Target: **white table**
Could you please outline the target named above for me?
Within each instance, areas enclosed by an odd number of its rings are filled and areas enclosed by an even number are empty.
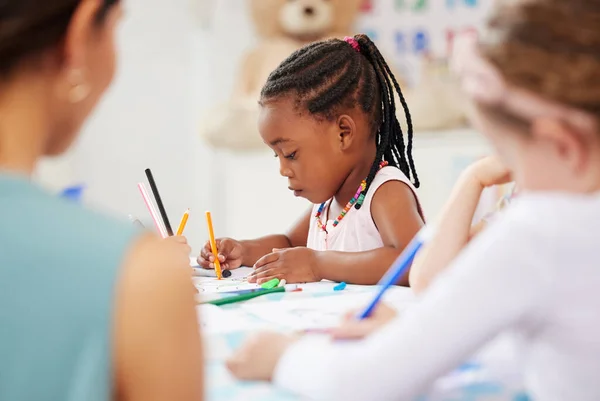
[[[225,370],[224,362],[229,355],[237,349],[248,335],[258,330],[293,331],[312,324],[327,324],[341,318],[346,311],[359,307],[364,304],[375,290],[374,286],[349,286],[341,292],[333,291],[334,283],[322,282],[300,285],[302,292],[269,294],[243,303],[226,305],[219,310],[211,307],[199,307],[205,344],[208,397],[209,401],[290,400],[301,400],[297,396],[283,392],[268,383],[238,382]],[[528,399],[521,394],[509,392],[504,386],[483,372],[478,361],[478,365],[468,364],[454,374],[443,379],[437,386],[438,394],[420,397],[417,401],[442,401],[467,400],[471,401],[496,400],[522,401]],[[397,287],[390,290],[386,297],[386,302],[401,311],[410,306],[414,298],[410,289]],[[506,355],[506,348],[500,344],[489,354]],[[447,395],[439,396],[440,388]]]

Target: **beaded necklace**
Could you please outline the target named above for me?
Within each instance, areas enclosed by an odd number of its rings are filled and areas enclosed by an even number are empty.
[[[342,220],[354,205],[362,205],[365,198],[366,180],[363,180],[359,186],[354,196],[347,204],[343,209],[338,217],[333,221],[333,227],[337,227]],[[320,206],[315,216],[317,223],[317,227],[327,234],[327,230],[326,225],[321,221],[321,217],[324,209],[327,202],[323,202]],[[379,163],[379,170],[388,165],[389,164],[386,160]]]

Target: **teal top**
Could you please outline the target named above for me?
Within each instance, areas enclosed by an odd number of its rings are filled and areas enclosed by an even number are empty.
[[[70,201],[58,198],[37,187],[26,178],[0,173],[0,401],[104,401],[112,399],[112,318],[114,311],[115,288],[124,256],[135,235],[135,230],[130,224],[112,219],[85,209]]]

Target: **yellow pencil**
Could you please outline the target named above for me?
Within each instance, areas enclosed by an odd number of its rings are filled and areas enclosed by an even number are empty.
[[[189,217],[190,211],[190,209],[187,209],[185,213],[184,213],[176,234],[177,236],[181,236],[183,233]]]
[[[212,254],[214,255],[215,259],[214,263],[216,274],[219,281],[222,277],[222,272],[219,260],[218,259],[218,251],[216,243],[212,221],[211,213],[207,210],[206,215],[207,224],[209,232],[209,237],[211,245]]]

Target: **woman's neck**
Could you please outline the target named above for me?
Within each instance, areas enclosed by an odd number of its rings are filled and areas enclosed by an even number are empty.
[[[5,170],[32,175],[38,160],[44,153],[47,131],[47,114],[44,110],[43,103],[43,88],[31,81],[17,80],[0,87],[0,170]]]

